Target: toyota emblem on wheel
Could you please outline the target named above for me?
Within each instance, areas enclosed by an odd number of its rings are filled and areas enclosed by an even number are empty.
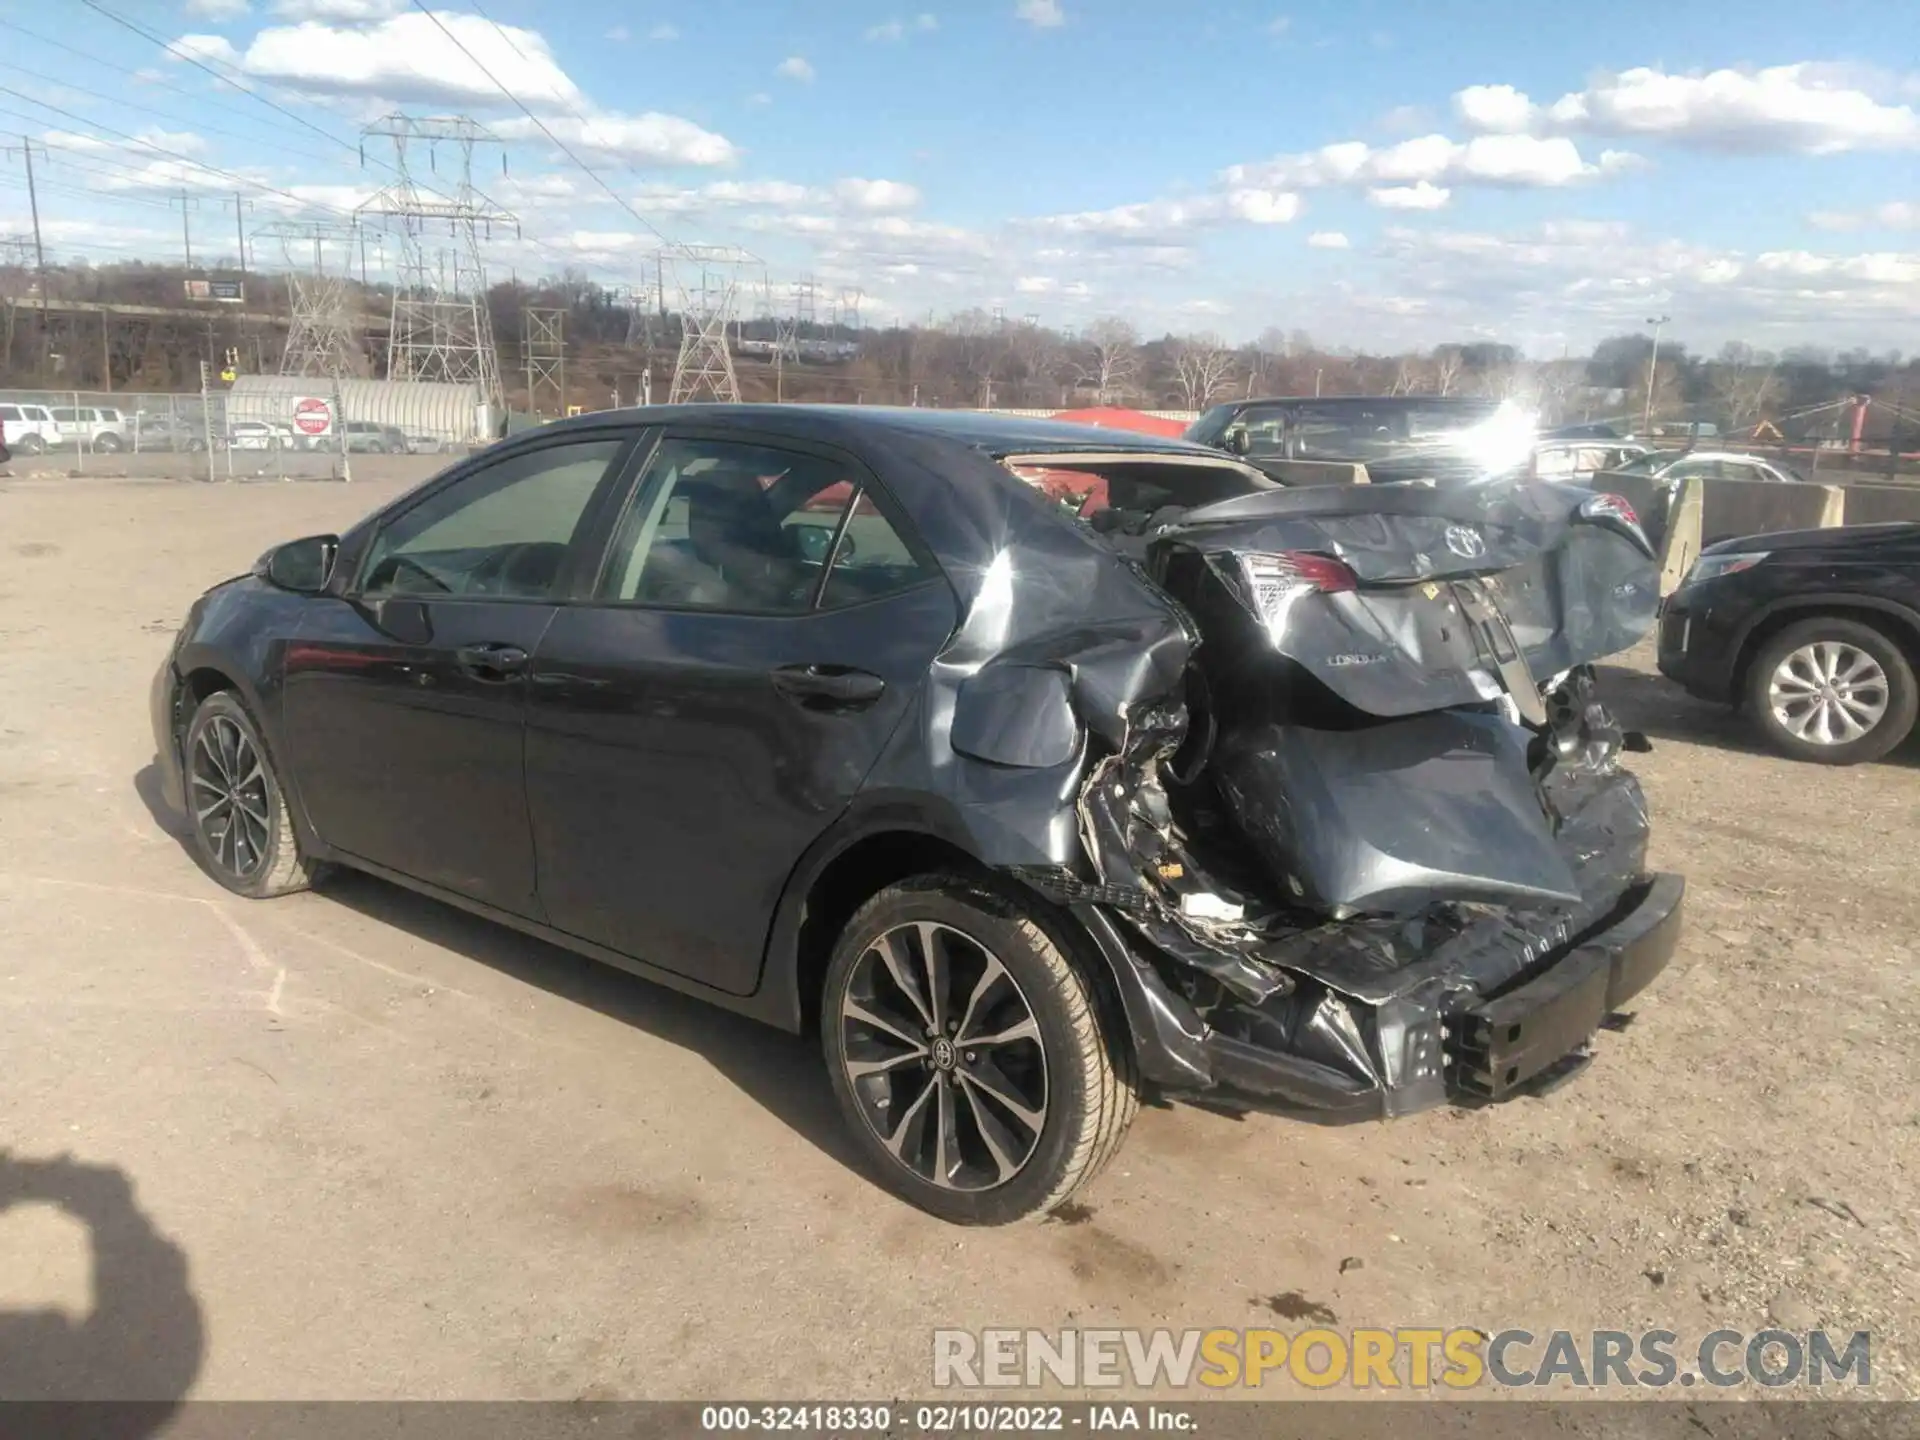
[[[1467,526],[1453,525],[1446,528],[1444,538],[1448,549],[1458,556],[1469,559],[1480,558],[1486,554],[1487,548],[1485,538],[1477,531]]]

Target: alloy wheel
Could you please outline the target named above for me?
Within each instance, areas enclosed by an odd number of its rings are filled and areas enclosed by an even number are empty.
[[[1844,641],[1814,641],[1789,653],[1774,670],[1769,687],[1769,703],[1774,720],[1794,738],[1817,745],[1841,745],[1860,739],[1878,726],[1887,713],[1890,699],[1889,679],[1880,663],[1869,652]]]
[[[1033,1156],[1045,1127],[1049,1097],[1045,1048],[1033,1009],[1007,967],[981,943],[951,926],[922,921],[897,926],[876,938],[854,964],[840,1001],[841,1056],[850,1090],[865,1121],[892,1157],[923,1181],[947,1190],[992,1190],[1017,1176]]]
[[[195,825],[212,860],[235,879],[249,879],[265,861],[270,834],[270,807],[265,770],[254,742],[240,725],[226,715],[216,715],[208,719],[196,735],[190,773],[190,797]]]

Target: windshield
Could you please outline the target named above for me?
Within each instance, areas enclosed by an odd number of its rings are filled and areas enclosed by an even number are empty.
[[[1216,444],[1229,428],[1246,430],[1249,456],[1283,456],[1288,458],[1360,461],[1400,456],[1425,450],[1447,448],[1494,417],[1501,408],[1494,402],[1421,404],[1385,398],[1376,400],[1305,401],[1240,407],[1237,412],[1223,418],[1219,407],[1203,416],[1189,432],[1189,437]],[[1201,431],[1218,430],[1210,441]]]

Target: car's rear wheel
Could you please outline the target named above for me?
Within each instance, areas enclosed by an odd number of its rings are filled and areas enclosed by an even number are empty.
[[[1849,765],[1879,759],[1899,744],[1914,727],[1917,700],[1913,669],[1897,644],[1880,630],[1857,620],[1824,616],[1799,622],[1769,639],[1755,655],[1747,673],[1746,705],[1771,746],[1790,757],[1832,765]]]
[[[93,448],[100,453],[119,453],[123,448],[123,444],[118,434],[106,433],[95,438],[93,442]]]
[[[47,447],[44,438],[36,434],[29,433],[21,438],[18,448],[25,454],[34,455],[43,454]]]
[[[209,874],[226,888],[249,898],[271,898],[308,888],[318,868],[302,854],[284,799],[284,792],[254,720],[237,695],[223,690],[204,699],[188,724],[184,747],[187,801],[197,857]]]
[[[839,938],[825,980],[821,1006],[823,1043],[833,1088],[853,1138],[882,1184],[921,1208],[957,1224],[1002,1224],[1054,1209],[1092,1179],[1117,1150],[1138,1106],[1131,1051],[1104,1012],[1095,987],[1061,938],[1006,894],[965,876],[924,876],[883,890],[858,911]]]

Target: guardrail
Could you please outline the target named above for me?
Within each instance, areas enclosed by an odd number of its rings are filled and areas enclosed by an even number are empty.
[[[1744,480],[1688,479],[1672,490],[1645,475],[1604,471],[1594,477],[1593,489],[1622,494],[1643,518],[1658,549],[1663,598],[1681,586],[1703,547],[1723,539],[1783,531],[1902,521],[1920,522],[1920,486],[1872,484],[1798,484]]]

